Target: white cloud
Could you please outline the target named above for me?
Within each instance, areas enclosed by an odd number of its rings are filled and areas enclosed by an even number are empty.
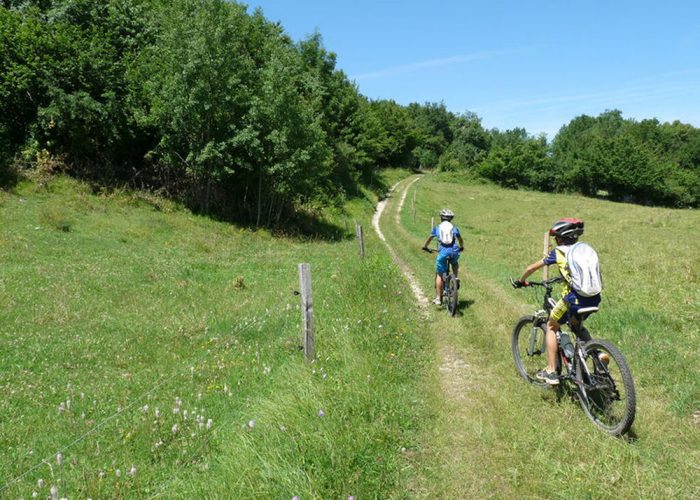
[[[504,49],[479,52],[458,56],[439,58],[391,67],[371,72],[356,75],[352,78],[357,81],[379,78],[418,71],[427,68],[431,68],[441,66],[446,66],[463,63],[471,61],[487,59],[503,55],[507,55],[521,52],[526,49]]]

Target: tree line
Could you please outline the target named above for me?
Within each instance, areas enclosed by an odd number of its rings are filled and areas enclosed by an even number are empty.
[[[19,169],[56,168],[100,185],[127,185],[156,190],[183,201],[197,211],[272,226],[297,211],[341,202],[364,185],[373,185],[381,168],[400,167],[469,172],[507,187],[581,193],[652,204],[697,207],[700,202],[700,129],[681,123],[625,120],[619,111],[608,111],[597,117],[579,116],[562,128],[550,144],[544,136],[531,136],[524,129],[486,130],[477,114],[449,112],[442,103],[400,105],[390,100],[370,100],[360,94],[356,85],[336,65],[335,55],[325,48],[319,33],[295,43],[279,25],[237,3],[218,0],[3,0],[0,9],[0,178],[7,180]]]

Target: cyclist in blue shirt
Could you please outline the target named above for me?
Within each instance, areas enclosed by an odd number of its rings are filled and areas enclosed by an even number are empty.
[[[451,260],[455,276],[458,276],[459,267],[458,263],[459,257],[459,253],[464,250],[464,243],[458,228],[452,225],[451,222],[455,214],[450,210],[446,208],[440,211],[441,223],[433,228],[431,234],[424,244],[423,249],[428,251],[428,246],[434,237],[438,239],[438,254],[436,260],[436,276],[435,281],[436,297],[432,304],[441,305],[443,286],[442,273],[447,272],[447,262],[448,256]]]

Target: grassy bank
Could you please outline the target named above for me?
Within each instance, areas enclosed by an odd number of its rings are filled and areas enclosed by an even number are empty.
[[[421,380],[426,370],[421,320],[408,293],[393,285],[402,279],[370,231],[366,230],[368,259],[359,260],[352,221],[368,225],[376,198],[355,199],[328,220],[340,239],[281,238],[198,217],[167,202],[133,193],[94,195],[85,185],[57,177],[45,188],[28,182],[11,193],[0,193],[0,345],[0,422],[0,497],[47,497],[52,484],[66,497],[242,497],[311,498],[396,496],[411,486],[410,465],[422,423]],[[316,319],[318,360],[306,365],[299,350],[300,322],[297,264],[311,263]]]

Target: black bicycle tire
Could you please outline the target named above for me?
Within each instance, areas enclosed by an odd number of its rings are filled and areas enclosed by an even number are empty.
[[[448,310],[451,316],[455,316],[457,311],[458,301],[458,288],[456,279],[454,275],[449,275],[448,279],[449,281],[449,291],[450,289],[448,304]]]
[[[628,432],[633,424],[636,414],[636,394],[633,380],[630,368],[621,352],[611,342],[601,339],[594,339],[584,344],[583,348],[587,356],[594,355],[593,353],[604,351],[612,357],[618,368],[621,376],[626,398],[623,415],[615,425],[608,425],[600,420],[593,412],[590,406],[589,399],[580,388],[576,391],[581,406],[588,418],[599,428],[611,435],[616,436],[620,436]],[[579,378],[583,375],[580,365],[577,370],[577,375]],[[613,381],[617,384],[621,382],[617,380]]]
[[[520,318],[513,329],[512,338],[512,353],[516,370],[519,376],[528,382],[538,387],[545,388],[549,385],[544,381],[536,378],[527,372],[522,362],[518,341],[521,333],[526,325],[532,325],[536,320],[535,316],[529,315]],[[546,335],[546,324],[541,320],[537,326],[541,329],[544,335]],[[546,353],[544,351],[542,360],[546,363]]]

